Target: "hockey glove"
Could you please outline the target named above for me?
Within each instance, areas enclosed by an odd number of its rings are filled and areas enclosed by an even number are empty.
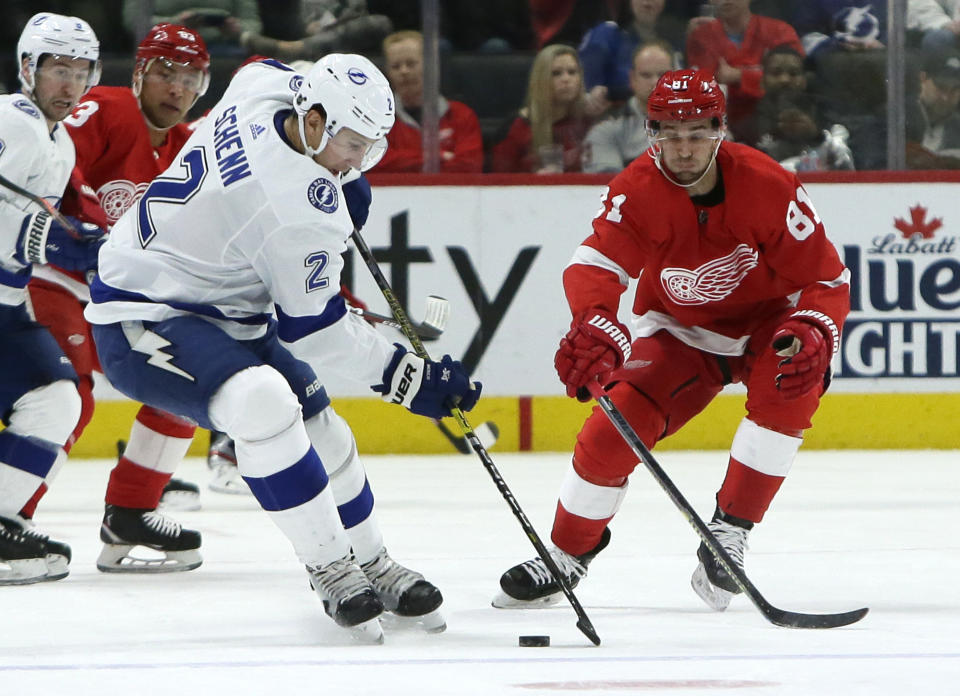
[[[586,383],[599,379],[602,383],[606,375],[622,365],[630,358],[631,346],[629,331],[614,316],[603,310],[590,310],[562,339],[555,357],[555,367],[561,381],[566,387],[567,395],[585,402],[591,397],[585,388]]]
[[[781,325],[774,334],[772,345],[777,355],[783,358],[779,363],[779,372],[776,378],[777,388],[786,400],[792,400],[800,397],[824,382],[832,352],[826,328],[817,323],[797,318],[790,318]]]
[[[361,174],[358,178],[343,184],[342,188],[345,200],[352,222],[357,230],[361,230],[367,221],[369,210],[372,200],[372,193],[368,180]]]
[[[87,271],[96,268],[98,252],[104,241],[104,231],[95,225],[83,222],[76,218],[64,216],[74,227],[74,233],[45,211],[41,211],[24,218],[18,239],[15,257],[23,264],[51,264],[70,271]]]
[[[383,383],[374,387],[374,391],[381,393],[384,401],[401,404],[414,413],[436,419],[451,415],[451,408],[458,407],[465,412],[471,410],[481,395],[482,386],[480,382],[471,382],[461,363],[446,355],[438,362],[422,359],[396,343],[397,349],[383,375]]]

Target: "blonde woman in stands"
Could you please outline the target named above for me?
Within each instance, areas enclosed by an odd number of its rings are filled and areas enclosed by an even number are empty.
[[[586,112],[583,72],[576,50],[570,46],[555,44],[544,47],[537,55],[532,65],[525,104],[516,117],[506,125],[491,152],[491,170],[495,172],[528,172],[547,173],[580,172],[584,138],[593,121]]]

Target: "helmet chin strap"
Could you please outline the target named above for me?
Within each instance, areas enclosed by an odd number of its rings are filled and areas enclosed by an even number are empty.
[[[325,127],[323,133],[318,148],[313,148],[308,144],[305,133],[305,114],[298,114],[298,131],[300,139],[306,155],[312,159],[325,148],[329,140],[329,135]]]
[[[655,153],[653,156],[656,166],[668,181],[680,187],[688,189],[696,186],[704,179],[709,172],[711,168],[715,163],[717,154],[723,139],[722,133],[718,138],[709,163],[700,176],[693,182],[688,184],[684,184],[678,181],[670,174],[668,169],[663,166],[661,158],[661,151],[658,145],[655,149]]]

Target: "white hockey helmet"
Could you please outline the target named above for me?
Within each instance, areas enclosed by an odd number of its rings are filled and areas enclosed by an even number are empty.
[[[324,149],[329,141],[343,129],[347,128],[375,142],[363,159],[361,170],[366,171],[378,162],[386,150],[386,136],[395,122],[395,107],[393,93],[385,76],[369,59],[357,54],[330,54],[314,63],[304,77],[301,85],[294,98],[294,108],[298,116],[299,133],[307,155],[312,157]],[[319,105],[326,114],[325,131],[318,148],[314,149],[307,145],[304,133],[304,117],[314,105]]]
[[[101,69],[99,42],[94,32],[88,23],[81,18],[45,12],[35,15],[27,22],[18,41],[16,57],[20,82],[25,92],[32,93],[35,86],[35,75],[41,56],[49,54],[91,60],[91,67],[85,89],[89,89],[99,82]],[[23,68],[22,63],[25,56],[28,64]]]

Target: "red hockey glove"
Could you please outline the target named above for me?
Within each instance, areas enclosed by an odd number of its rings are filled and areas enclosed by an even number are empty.
[[[777,387],[785,399],[790,400],[800,397],[824,382],[824,378],[830,362],[832,350],[826,329],[819,324],[796,318],[791,318],[784,322],[774,334],[772,345],[777,355],[785,358],[779,362],[779,373],[776,378]]]
[[[591,398],[584,388],[587,383],[604,376],[625,363],[629,358],[631,351],[629,331],[614,316],[603,310],[590,310],[561,341],[555,357],[555,367],[568,396],[585,402]]]

